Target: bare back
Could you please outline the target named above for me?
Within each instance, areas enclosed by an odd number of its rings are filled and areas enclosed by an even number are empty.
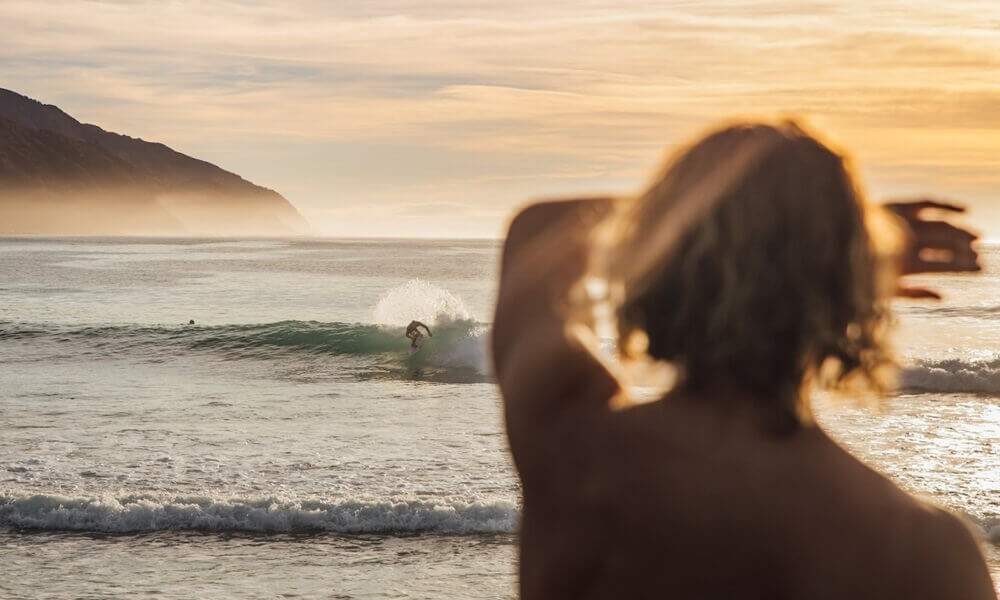
[[[817,427],[804,427],[776,438],[761,430],[751,415],[721,415],[717,410],[697,405],[703,398],[668,399],[607,415],[570,417],[549,434],[552,447],[542,457],[521,456],[521,462],[545,461],[548,478],[526,481],[522,547],[522,588],[525,598],[663,597],[665,592],[680,598],[992,598],[992,593],[974,542],[955,517],[917,501],[843,451]]]

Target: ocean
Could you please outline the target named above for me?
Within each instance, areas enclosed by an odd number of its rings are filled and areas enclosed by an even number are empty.
[[[499,242],[461,240],[244,240],[0,237],[0,578],[0,598],[514,598],[516,591],[516,534],[520,488],[506,447],[500,397],[489,371],[487,336],[497,284]],[[897,302],[902,389],[878,405],[817,396],[818,419],[842,444],[906,488],[963,514],[979,533],[995,581],[1000,581],[1000,246],[983,248],[984,274],[918,278],[946,294],[942,303]],[[412,357],[402,331],[412,318],[428,323],[435,335]],[[724,565],[726,533],[705,531],[715,539]]]

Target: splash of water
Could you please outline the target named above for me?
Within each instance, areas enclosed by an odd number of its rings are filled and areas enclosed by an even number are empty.
[[[373,322],[380,325],[397,326],[404,326],[414,319],[430,325],[471,320],[471,315],[462,300],[446,290],[420,279],[412,279],[407,282],[388,291],[380,299],[373,312]]]
[[[491,372],[487,349],[487,329],[475,321],[461,299],[450,292],[423,280],[413,279],[384,293],[373,311],[373,321],[381,326],[395,328],[404,326],[412,320],[424,322],[432,327],[434,335],[425,342],[424,350],[410,359],[411,364],[416,367],[430,366],[449,369],[471,369],[484,376]]]

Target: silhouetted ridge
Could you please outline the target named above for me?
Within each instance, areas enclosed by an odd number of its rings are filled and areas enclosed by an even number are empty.
[[[7,184],[44,184],[54,170],[62,174],[64,178],[82,184],[89,182],[95,184],[107,182],[138,184],[135,172],[130,165],[102,147],[73,139],[52,131],[30,129],[0,116],[0,182]]]
[[[0,233],[43,233],[290,234],[306,232],[308,228],[301,216],[278,192],[253,184],[212,164],[175,151],[165,145],[107,131],[95,125],[80,123],[58,108],[0,88]]]

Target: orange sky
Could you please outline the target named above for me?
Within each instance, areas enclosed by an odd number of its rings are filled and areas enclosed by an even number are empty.
[[[7,0],[0,4],[0,85],[56,105],[80,119],[135,136],[160,141],[281,191],[323,233],[334,235],[497,236],[511,208],[537,196],[636,192],[669,148],[721,120],[741,116],[797,115],[852,154],[872,195],[882,198],[924,193],[969,203],[975,211],[968,221],[991,237],[1000,238],[1000,203],[992,198],[1000,180],[1000,4],[994,1],[720,2],[550,1],[467,2],[391,0],[380,3],[254,0],[144,2],[60,0],[37,1]]]

